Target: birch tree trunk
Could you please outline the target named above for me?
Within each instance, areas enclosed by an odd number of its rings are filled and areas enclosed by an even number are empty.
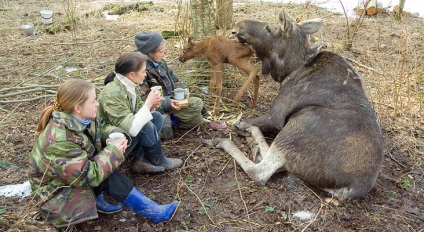
[[[233,0],[216,0],[217,13],[216,16],[216,24],[217,28],[230,29],[233,25]]]
[[[196,40],[209,36],[215,35],[216,33],[215,24],[216,26],[215,20],[215,16],[213,0],[191,0],[190,2],[191,16],[193,37]]]
[[[396,11],[395,19],[400,20],[402,17],[404,7],[405,3],[406,0],[399,0],[399,5],[397,13]]]

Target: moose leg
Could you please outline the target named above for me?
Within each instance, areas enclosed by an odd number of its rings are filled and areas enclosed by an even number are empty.
[[[216,138],[212,140],[212,145],[225,151],[230,154],[246,173],[255,183],[261,186],[265,185],[269,178],[277,171],[284,166],[285,161],[284,154],[281,154],[282,151],[279,151],[272,146],[268,149],[268,153],[265,157],[261,162],[256,164],[247,158],[231,140],[228,139]]]
[[[250,133],[254,140],[255,146],[252,147],[252,150],[256,156],[255,159],[255,161],[261,161],[263,157],[268,154],[269,146],[264,137],[262,132],[259,128],[255,126],[252,126],[246,129]],[[256,146],[259,150],[259,155],[256,154],[256,148],[255,148]]]
[[[215,116],[219,115],[220,111],[220,104],[222,89],[222,74],[223,64],[219,64],[212,66],[212,76],[214,76],[214,83],[212,95],[213,93],[216,97],[214,107],[214,111],[213,115]]]
[[[271,120],[271,116],[268,114],[254,118],[248,119],[244,119],[240,124],[238,127],[239,129],[246,130],[250,127],[253,126],[257,126],[262,131],[268,131],[277,130],[275,121],[273,121]]]
[[[258,68],[250,62],[249,58],[243,58],[245,59],[240,59],[232,62],[232,65],[239,68],[248,75],[248,77],[245,81],[242,86],[237,92],[236,96],[234,98],[235,101],[239,101],[246,90],[249,84],[253,81],[254,87],[254,94],[252,103],[251,108],[255,107],[257,102],[257,98],[259,87],[259,76],[257,76],[258,70]]]
[[[254,92],[253,99],[251,107],[253,110],[254,106],[255,108],[257,103],[258,98],[259,86],[259,76],[257,75],[255,75],[254,79],[253,77]]]

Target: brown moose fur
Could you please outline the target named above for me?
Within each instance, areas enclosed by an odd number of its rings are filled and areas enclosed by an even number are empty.
[[[212,76],[211,76],[209,89],[212,96],[216,96],[214,111],[214,115],[218,115],[220,111],[220,99],[222,92],[222,71],[224,63],[228,63],[240,69],[248,75],[247,79],[239,90],[234,98],[235,101],[239,101],[246,90],[250,82],[253,82],[254,88],[254,93],[251,108],[255,107],[257,102],[259,87],[258,67],[251,63],[250,60],[254,53],[248,45],[220,36],[213,36],[197,41],[193,41],[189,38],[188,43],[179,59],[182,63],[193,58],[205,57],[212,67]]]
[[[340,201],[364,196],[372,189],[378,176],[383,158],[384,142],[375,114],[368,100],[360,77],[346,60],[333,52],[323,51],[316,54],[311,53],[307,36],[319,30],[323,24],[321,20],[310,20],[294,23],[288,14],[282,9],[279,14],[279,23],[268,23],[251,20],[245,20],[237,23],[232,32],[241,42],[249,44],[262,62],[263,73],[270,73],[273,79],[281,84],[279,93],[273,103],[269,113],[255,118],[243,120],[238,127],[248,131],[254,139],[254,151],[259,149],[261,158],[258,163],[254,163],[245,156],[230,139],[217,138],[209,141],[211,145],[223,149],[231,155],[253,181],[260,185],[264,185],[274,173],[284,170],[331,194]],[[269,147],[261,131],[278,131],[278,135]],[[328,198],[328,202],[339,203],[332,198]]]

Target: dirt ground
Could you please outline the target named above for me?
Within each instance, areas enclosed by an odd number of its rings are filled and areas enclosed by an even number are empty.
[[[230,100],[243,82],[244,75],[229,66],[224,67],[223,113],[213,120],[229,123],[228,129],[217,131],[204,124],[190,131],[176,131],[175,139],[163,143],[168,156],[183,158],[186,162],[182,168],[157,175],[136,175],[129,172],[127,162],[121,168],[145,194],[160,203],[168,203],[177,197],[182,202],[172,221],[156,225],[126,209],[114,215],[99,215],[98,219],[67,228],[67,231],[424,231],[423,163],[424,147],[424,89],[423,56],[424,19],[409,17],[400,22],[385,14],[365,18],[362,24],[350,19],[350,33],[358,32],[353,40],[353,48],[349,51],[342,49],[347,31],[345,17],[314,6],[285,4],[285,7],[295,20],[302,20],[320,17],[324,19],[326,26],[310,39],[325,49],[337,52],[346,57],[364,78],[370,100],[378,116],[387,145],[382,170],[372,191],[361,199],[345,202],[339,206],[329,205],[322,200],[328,195],[292,176],[285,173],[275,174],[264,188],[255,185],[228,154],[203,145],[201,140],[219,137],[230,137],[248,153],[245,139],[230,125],[238,120],[266,113],[278,91],[278,85],[268,76],[261,76],[258,106],[251,111],[252,87],[239,104]],[[52,102],[52,95],[58,84],[69,78],[91,79],[101,89],[104,76],[113,70],[113,65],[121,53],[135,50],[133,39],[136,32],[143,30],[174,30],[178,6],[176,2],[156,2],[146,11],[131,11],[124,14],[116,21],[105,20],[100,9],[108,2],[78,1],[74,12],[64,3],[73,1],[33,1],[15,0],[0,3],[0,101],[0,185],[21,183],[27,180],[26,170],[28,155],[34,142],[36,126],[40,111]],[[40,218],[29,197],[22,199],[0,197],[0,231],[56,231]],[[177,59],[181,49],[181,38],[168,39],[167,62],[189,87],[192,94],[203,98],[211,111],[210,99],[199,90],[206,85],[209,70],[194,60],[181,64]],[[282,4],[261,3],[234,2],[234,21],[249,18],[273,23]],[[42,25],[39,12],[42,8],[55,11],[52,25]],[[35,36],[24,37],[18,27],[27,22],[35,24]],[[315,215],[309,220],[300,220],[292,214],[299,211],[309,211]],[[71,12],[79,19],[75,24],[68,24],[65,19]],[[274,134],[267,135],[270,143]],[[21,91],[30,92],[12,95]],[[220,31],[221,36],[229,33]]]

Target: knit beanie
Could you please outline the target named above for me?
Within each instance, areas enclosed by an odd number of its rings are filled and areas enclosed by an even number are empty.
[[[135,35],[135,44],[137,48],[138,51],[142,53],[147,55],[151,52],[155,51],[155,50],[159,45],[162,42],[163,38],[161,34],[154,32],[140,32]]]

